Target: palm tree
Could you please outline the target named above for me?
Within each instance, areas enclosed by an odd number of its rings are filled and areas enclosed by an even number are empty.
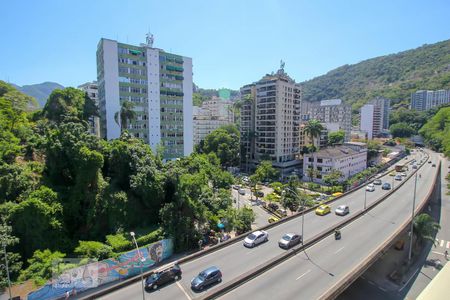
[[[136,113],[134,110],[135,105],[132,102],[128,101],[124,101],[121,106],[121,107],[120,111],[115,113],[114,118],[116,123],[121,127],[121,131],[125,131],[128,127],[128,123],[135,119],[136,119]]]
[[[423,213],[414,218],[414,233],[416,234],[417,238],[417,242],[420,244],[427,240],[432,241],[434,245],[436,242],[435,238],[432,236],[434,235],[436,231],[440,229],[440,225],[434,221],[434,219],[429,215],[425,213]]]
[[[311,168],[307,168],[307,172],[306,170],[308,177],[309,177],[311,182],[313,181],[313,178],[316,173],[314,168],[313,170],[312,166]]]
[[[310,119],[305,125],[304,131],[310,136],[313,146],[314,144],[314,138],[317,138],[321,133],[324,130],[324,126],[316,119]]]

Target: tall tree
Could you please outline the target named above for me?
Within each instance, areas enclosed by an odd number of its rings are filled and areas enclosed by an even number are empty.
[[[321,133],[324,129],[323,125],[321,124],[319,120],[315,119],[310,119],[305,125],[304,131],[310,136],[313,146],[315,143],[315,138],[319,137]]]
[[[114,118],[116,123],[121,127],[121,131],[125,131],[128,127],[129,123],[134,120],[135,120],[137,115],[134,109],[135,107],[134,103],[133,103],[129,101],[124,101],[121,106],[121,107],[120,111],[115,113]]]
[[[437,223],[435,221],[431,216],[425,213],[423,213],[414,218],[414,233],[416,234],[418,243],[421,244],[427,240],[432,242],[435,243],[435,241],[434,234],[440,229],[440,225]]]
[[[240,134],[235,125],[227,125],[219,128],[207,135],[199,150],[204,153],[215,153],[220,160],[221,165],[224,167],[237,166],[239,163],[239,148]]]
[[[0,290],[2,290],[8,285],[7,278],[6,269],[4,266],[6,266],[6,262],[4,260],[5,255],[3,251],[4,250],[3,246],[5,244],[6,254],[8,261],[9,276],[11,281],[15,280],[19,274],[22,264],[20,260],[20,255],[16,253],[10,252],[7,250],[11,250],[11,247],[19,243],[19,239],[12,235],[12,228],[5,223],[0,219],[0,265],[2,265],[0,269]]]

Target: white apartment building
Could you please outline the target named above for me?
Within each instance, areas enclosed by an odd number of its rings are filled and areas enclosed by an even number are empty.
[[[314,182],[323,183],[323,178],[333,170],[339,170],[343,175],[341,182],[356,174],[366,169],[367,163],[367,146],[363,143],[344,143],[344,145],[324,148],[316,152],[304,155],[303,166],[304,178],[311,180],[308,176],[308,169],[311,168],[317,170],[317,175],[313,179]]]
[[[193,106],[193,117],[194,139],[194,145],[198,144],[202,140],[204,140],[206,136],[212,132],[222,126],[232,124],[234,123],[233,106],[234,103],[232,101],[226,100],[216,97],[212,97],[212,99],[207,101],[203,102],[201,107]]]
[[[372,139],[381,135],[382,132],[387,132],[389,124],[390,99],[378,98],[370,101],[360,108],[360,130],[366,132],[368,139]]]
[[[301,163],[298,156],[299,150],[299,132],[301,103],[300,94],[300,88],[298,84],[284,72],[284,63],[281,67],[275,74],[268,74],[257,82],[245,86],[241,88],[241,96],[247,100],[241,108],[241,144],[243,151],[241,154],[242,163],[246,168],[254,168],[261,160],[270,160],[275,168],[279,169],[282,177],[290,175],[301,167]]]
[[[98,86],[96,81],[92,81],[94,82],[88,82],[78,86],[78,89],[85,91],[88,95],[94,102],[97,107],[99,107],[98,96]],[[90,133],[98,137],[100,137],[100,119],[98,116],[94,116],[89,119]]]
[[[153,47],[153,36],[149,34],[147,38],[147,43],[138,46],[121,43],[116,41],[102,38],[98,44],[97,55],[97,69],[99,97],[99,103],[101,119],[100,125],[101,137],[109,140],[119,138],[122,128],[115,120],[114,115],[120,111],[123,102],[128,101],[133,103],[137,118],[128,124],[127,131],[136,137],[143,139],[155,152],[158,145],[162,145],[164,149],[164,159],[173,159],[188,155],[193,151],[193,132],[192,103],[193,83],[192,62],[191,58],[169,53]]]
[[[345,131],[345,141],[349,141],[351,134],[351,106],[346,104],[340,99],[333,99],[329,100],[324,100],[312,102],[305,102],[304,107],[308,110],[308,119],[316,119],[320,121],[327,128],[328,132],[335,132],[341,130]]]
[[[422,111],[431,109],[431,108],[450,103],[450,90],[439,90],[435,91],[427,90],[419,90],[412,94],[411,95],[411,109]]]

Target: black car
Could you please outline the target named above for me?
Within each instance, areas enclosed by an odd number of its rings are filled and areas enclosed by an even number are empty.
[[[258,197],[262,198],[263,196],[264,198],[264,192],[260,191],[256,191],[255,195]]]
[[[181,278],[182,270],[181,272],[180,266],[176,264],[171,267],[167,269],[157,272],[153,273],[153,274],[146,278],[145,284],[145,288],[147,291],[154,290],[158,289],[161,286],[167,283],[174,281],[176,281]]]
[[[207,286],[213,283],[221,282],[222,280],[222,273],[217,267],[213,266],[204,270],[191,280],[191,288],[196,291],[198,290],[202,290]]]

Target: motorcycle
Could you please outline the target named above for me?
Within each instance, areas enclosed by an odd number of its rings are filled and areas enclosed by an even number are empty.
[[[339,230],[335,230],[334,234],[335,236],[335,240],[340,240],[341,238],[341,232]]]

